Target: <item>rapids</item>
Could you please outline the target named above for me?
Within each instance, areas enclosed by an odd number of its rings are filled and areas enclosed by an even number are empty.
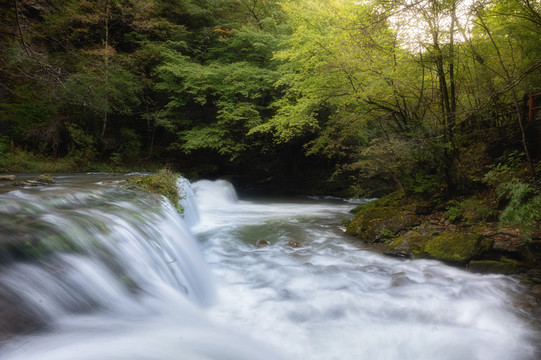
[[[340,222],[354,205],[341,199],[296,198],[239,200],[233,186],[224,180],[191,183],[179,178],[179,191],[183,196],[184,220],[167,201],[159,196],[123,190],[119,185],[122,179],[104,179],[95,175],[81,178],[65,177],[52,187],[15,190],[0,195],[0,244],[4,250],[0,255],[0,299],[10,299],[10,305],[40,325],[30,334],[6,337],[0,344],[0,360],[154,359],[343,359],[433,359],[517,359],[536,359],[539,334],[528,320],[528,315],[514,304],[524,290],[515,278],[499,275],[477,275],[435,261],[394,259],[364,250],[359,242],[344,235]],[[259,238],[268,242],[268,246],[256,248]]]

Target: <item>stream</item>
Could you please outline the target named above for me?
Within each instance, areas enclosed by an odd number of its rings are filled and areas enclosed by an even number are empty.
[[[523,360],[539,358],[539,331],[529,319],[529,314],[516,304],[525,291],[517,279],[508,276],[475,274],[431,260],[407,260],[388,257],[364,249],[360,241],[345,235],[340,221],[351,217],[349,211],[357,205],[352,200],[331,198],[269,198],[239,199],[233,185],[223,180],[190,182],[179,178],[179,189],[185,211],[183,217],[161,196],[122,189],[123,178],[107,177],[101,174],[55,176],[54,186],[13,189],[0,193],[0,244],[5,250],[0,251],[0,299],[11,306],[0,313],[9,320],[0,320],[0,360],[189,359],[252,360],[256,359],[419,360]],[[19,316],[34,325],[33,331],[13,337],[1,326],[13,327]],[[258,240],[268,243],[257,248]]]

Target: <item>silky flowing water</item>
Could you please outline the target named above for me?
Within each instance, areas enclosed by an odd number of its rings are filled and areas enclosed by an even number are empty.
[[[155,195],[123,190],[122,181],[90,174],[79,178],[56,176],[57,186],[14,190],[0,194],[0,244],[9,250],[0,255],[0,297],[7,298],[15,309],[41,325],[26,335],[6,337],[0,348],[1,360],[154,359],[416,359],[514,359],[537,359],[536,346],[540,336],[524,312],[514,304],[524,291],[517,280],[508,276],[474,274],[433,261],[395,259],[367,251],[358,240],[345,236],[340,223],[355,205],[345,200],[312,198],[239,200],[231,184],[224,181],[200,181],[191,185],[185,179],[178,180],[185,210],[184,220],[165,199]],[[268,241],[268,246],[255,247],[258,239]],[[299,247],[288,246],[291,240]]]

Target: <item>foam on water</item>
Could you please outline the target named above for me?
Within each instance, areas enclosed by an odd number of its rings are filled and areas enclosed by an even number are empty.
[[[193,184],[193,193],[188,181],[181,180],[185,221],[163,197],[120,190],[113,183],[101,181],[100,187],[72,189],[68,183],[60,189],[45,191],[18,190],[0,196],[0,241],[33,244],[36,252],[25,258],[0,256],[0,291],[8,290],[28,310],[48,325],[39,332],[13,339],[1,349],[0,359],[48,360],[107,359],[232,359],[334,359],[429,360],[495,359],[536,360],[536,340],[539,336],[515,306],[514,300],[523,290],[515,279],[498,275],[477,275],[428,260],[399,260],[366,251],[357,240],[344,235],[340,222],[354,205],[340,199],[300,199],[276,202],[239,200],[232,185],[224,181],[201,181]],[[258,249],[255,244],[258,239],[265,239],[270,245]],[[288,246],[291,240],[300,247]]]
[[[512,300],[523,290],[515,279],[498,275],[477,275],[430,260],[403,260],[387,257],[364,250],[358,242],[345,236],[337,225],[353,206],[339,202],[307,201],[278,203],[240,201],[228,204],[227,211],[218,212],[209,206],[201,206],[201,219],[211,214],[209,224],[195,229],[204,246],[206,257],[217,279],[220,302],[209,311],[214,319],[252,338],[264,341],[286,351],[292,358],[311,359],[534,359],[536,333],[515,308]],[[259,237],[271,244],[260,249],[254,246]],[[292,240],[300,244],[299,249],[286,246]]]

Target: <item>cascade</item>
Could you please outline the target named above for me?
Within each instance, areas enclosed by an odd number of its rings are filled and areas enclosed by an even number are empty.
[[[276,202],[238,199],[233,185],[223,180],[190,182],[179,178],[179,192],[183,195],[184,219],[162,196],[123,190],[116,181],[97,179],[72,184],[67,182],[51,188],[14,190],[0,195],[0,360],[182,359],[274,360],[283,359],[476,360],[533,360],[539,357],[538,332],[528,321],[528,314],[515,305],[524,290],[516,279],[500,275],[477,275],[430,260],[406,260],[391,258],[366,251],[358,241],[345,236],[339,223],[355,205],[338,198],[298,198]],[[32,332],[13,328],[12,324],[33,324]],[[266,239],[267,246],[255,247],[257,239]]]
[[[58,191],[51,189],[47,191],[15,191],[0,195],[0,304],[9,304],[8,311],[37,326],[29,339],[21,338],[21,344],[8,333],[11,321],[20,321],[16,318],[0,319],[0,359],[93,359],[100,358],[133,359],[141,358],[166,359],[182,357],[189,359],[213,359],[220,354],[228,354],[224,359],[253,359],[259,347],[209,322],[203,310],[215,302],[214,286],[211,275],[193,235],[174,207],[160,196],[107,187],[68,191],[59,187]],[[184,206],[187,214],[198,214],[189,199]],[[268,349],[269,359],[280,358],[273,349]],[[184,186],[183,192],[190,191],[188,182],[180,181]],[[0,311],[0,316],[10,315]]]
[[[178,179],[177,184],[179,191],[179,195],[181,199],[180,203],[184,209],[184,219],[187,224],[191,227],[195,225],[200,222],[199,209],[195,195],[195,193],[190,182],[182,177]]]

